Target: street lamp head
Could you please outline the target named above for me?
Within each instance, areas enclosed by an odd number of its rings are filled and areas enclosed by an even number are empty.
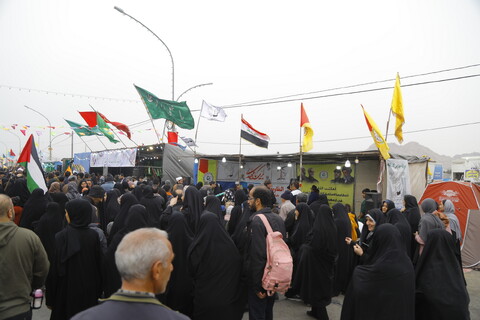
[[[118,11],[123,14],[125,14],[124,10],[116,6],[114,6],[114,9]]]

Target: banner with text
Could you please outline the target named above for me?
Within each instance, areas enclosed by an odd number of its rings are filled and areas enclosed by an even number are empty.
[[[326,195],[331,206],[336,203],[349,204],[353,207],[354,193],[354,184],[355,180],[353,167],[343,167],[339,164],[304,164],[301,170],[302,178],[302,184],[301,188],[302,192],[309,193],[313,185],[317,186],[320,192],[321,193]],[[297,175],[301,171],[297,168]]]
[[[134,167],[136,162],[137,148],[127,149],[107,151],[96,152],[92,152],[90,158],[90,167]]]

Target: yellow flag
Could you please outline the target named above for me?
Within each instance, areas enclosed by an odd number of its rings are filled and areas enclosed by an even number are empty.
[[[396,118],[395,131],[395,135],[399,143],[403,143],[403,134],[402,127],[405,122],[402,96],[400,84],[400,78],[398,73],[397,73],[394,91],[392,100],[391,109],[392,112]]]
[[[301,117],[300,126],[304,128],[304,136],[302,144],[302,152],[306,152],[310,151],[313,147],[313,136],[314,132],[311,126],[310,122],[306,113],[303,107],[303,102],[301,105]]]
[[[65,172],[70,172],[70,174],[73,174],[71,167],[72,166],[68,166],[68,167]]]
[[[371,117],[369,115],[364,109],[363,106],[362,107],[367,125],[375,144],[380,152],[383,158],[386,160],[390,158],[388,145],[378,127]]]

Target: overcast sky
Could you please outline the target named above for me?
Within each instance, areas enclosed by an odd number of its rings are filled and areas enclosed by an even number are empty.
[[[172,98],[172,64],[166,48],[142,26],[112,8],[118,6],[153,30],[171,50],[175,64],[175,98],[190,87],[205,83],[214,84],[191,90],[182,97],[192,110],[199,110],[203,100],[219,107],[286,96],[289,101],[225,109],[228,116],[224,123],[200,119],[198,135],[198,151],[206,154],[239,153],[240,114],[257,129],[271,136],[268,151],[242,141],[242,154],[254,154],[298,152],[300,107],[302,101],[315,133],[313,152],[362,151],[372,144],[361,109],[361,103],[385,133],[393,89],[324,97],[328,95],[388,87],[393,88],[394,80],[327,92],[322,90],[391,79],[399,72],[404,85],[480,74],[480,66],[416,77],[409,76],[465,66],[480,64],[480,2],[475,0],[330,1],[137,1],[0,0],[0,150],[12,149],[17,153],[20,138],[22,147],[26,140],[17,127],[13,134],[4,129],[14,124],[29,125],[43,153],[48,154],[48,132],[46,120],[23,105],[30,106],[47,116],[56,129],[53,144],[53,158],[69,157],[71,140],[61,133],[69,130],[62,118],[84,123],[77,111],[90,111],[90,104],[112,120],[131,125],[149,119],[133,83],[165,99]],[[404,134],[404,143],[416,141],[441,154],[448,155],[480,151],[479,124],[456,126],[480,121],[480,76],[465,79],[404,87],[402,91],[406,118],[405,132],[452,126],[458,127]],[[135,143],[151,144],[157,141],[151,122],[131,127]],[[93,150],[105,149],[94,136],[84,139]],[[73,152],[84,152],[87,148],[76,135]],[[195,130],[180,130],[180,135],[194,138]],[[107,148],[121,148],[121,144],[115,145],[102,138]],[[162,132],[164,120],[155,120],[155,126]],[[200,112],[192,111],[196,123]],[[123,138],[128,147],[135,144]],[[63,92],[87,96],[68,96]],[[60,94],[34,91],[43,90]],[[396,141],[392,135],[388,141]]]

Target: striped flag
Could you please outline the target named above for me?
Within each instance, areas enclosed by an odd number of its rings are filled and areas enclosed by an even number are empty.
[[[383,158],[386,160],[390,158],[388,145],[378,127],[371,117],[369,115],[364,109],[362,105],[362,108],[368,128],[371,134],[375,144],[380,152]]]
[[[33,134],[31,134],[22,151],[18,160],[18,164],[22,165],[25,169],[27,177],[27,187],[30,192],[37,188],[42,188],[46,193],[48,190],[45,182],[44,173],[42,167],[35,145]]]
[[[242,138],[254,144],[259,147],[266,148],[268,148],[269,138],[269,136],[253,128],[242,116],[241,119],[241,138]]]

